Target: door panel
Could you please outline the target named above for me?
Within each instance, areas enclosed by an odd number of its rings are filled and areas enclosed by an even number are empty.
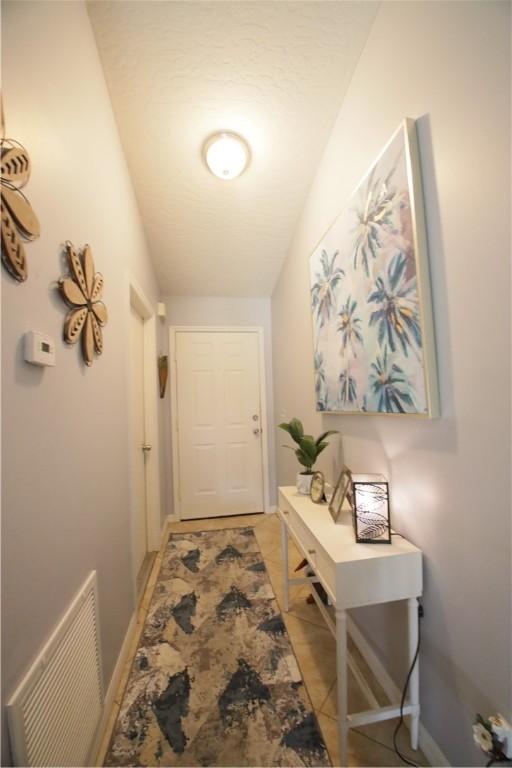
[[[131,306],[130,331],[130,373],[131,379],[130,396],[131,422],[133,426],[131,452],[131,463],[134,503],[132,522],[132,533],[135,573],[138,574],[142,565],[147,551],[146,488],[145,460],[142,447],[145,442],[144,393],[144,321]]]
[[[262,466],[261,434],[255,434],[254,429],[260,430],[259,356],[257,334],[249,332],[176,332],[179,476],[179,489],[182,519],[250,513],[263,511]]]
[[[230,492],[248,490],[248,475],[246,468],[248,463],[247,446],[243,443],[230,443],[227,447],[227,472],[226,476],[227,480],[227,490]]]

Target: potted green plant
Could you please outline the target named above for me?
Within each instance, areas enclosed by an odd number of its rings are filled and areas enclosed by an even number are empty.
[[[298,492],[305,495],[309,495],[313,471],[313,467],[319,455],[328,445],[326,438],[333,434],[337,434],[337,430],[330,430],[323,433],[316,439],[310,435],[304,434],[304,429],[301,421],[296,418],[292,418],[290,422],[277,425],[289,434],[298,446],[296,449],[291,446],[284,446],[294,451],[299,463],[306,468],[297,474],[296,483]]]

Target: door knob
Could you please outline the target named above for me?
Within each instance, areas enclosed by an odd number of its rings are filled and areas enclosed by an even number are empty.
[[[144,452],[148,452],[151,451],[153,445],[149,444],[146,443],[142,445],[142,449]]]
[[[257,428],[253,429],[253,434],[257,436],[258,435],[260,434],[261,430]]]

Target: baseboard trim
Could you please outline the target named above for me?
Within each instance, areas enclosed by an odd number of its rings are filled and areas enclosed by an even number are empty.
[[[91,748],[90,754],[93,758],[91,765],[97,766],[101,748],[106,734],[106,730],[112,710],[115,698],[123,670],[124,665],[132,642],[136,626],[137,614],[135,610],[130,620],[116,663],[104,700],[102,715],[95,739]]]
[[[436,766],[436,768],[450,768],[450,763],[446,757],[425,727],[420,722],[419,735],[419,745],[425,755],[432,766]]]
[[[127,659],[132,643],[136,629],[139,606],[138,604],[136,609],[132,614],[116,663],[104,700],[102,715],[95,739],[90,751],[90,755],[94,758],[89,765],[100,766],[99,759],[104,756],[101,753],[109,720],[113,707],[115,698],[123,671],[124,665]],[[161,531],[161,538],[158,550],[160,552],[164,550],[167,539],[166,535],[169,522],[176,522],[178,518],[174,515],[168,515]],[[150,578],[154,563],[148,577]]]
[[[381,660],[377,655],[359,628],[351,618],[347,616],[347,630],[367,663],[372,672],[391,702],[400,702],[401,692],[396,684],[387,671]],[[439,768],[450,768],[450,763],[430,734],[420,721],[419,734],[419,745],[430,765]]]

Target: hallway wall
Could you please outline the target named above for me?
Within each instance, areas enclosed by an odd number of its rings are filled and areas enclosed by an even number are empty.
[[[342,432],[342,450],[329,449],[322,457],[323,470],[333,479],[343,459],[354,471],[383,472],[391,481],[393,526],[424,550],[425,604],[420,674],[422,721],[453,765],[482,765],[484,757],[473,744],[471,726],[476,712],[512,714],[511,686],[510,375],[510,8],[509,2],[386,2],[381,5],[323,157],[272,300],[274,389],[276,421],[301,416],[309,433],[335,427]],[[315,411],[308,257],[372,162],[406,115],[418,119],[436,330],[442,417],[433,421],[405,418],[321,415]],[[404,681],[405,616],[401,604],[358,611],[355,617],[401,687]],[[278,483],[293,483],[296,468],[292,453],[278,447]]]
[[[3,4],[3,93],[7,133],[27,146],[32,162],[32,177],[25,189],[43,230],[40,239],[26,246],[29,269],[29,281],[19,286],[2,271],[2,482],[2,702],[13,689],[89,572],[98,570],[101,631],[105,683],[107,687],[134,608],[130,551],[127,392],[127,269],[134,276],[151,302],[157,301],[157,287],[85,5],[80,2],[8,2]],[[104,352],[88,370],[82,362],[79,348],[67,346],[61,339],[66,309],[57,292],[56,282],[66,269],[62,245],[69,238],[77,247],[90,242],[97,268],[105,277],[104,299],[110,316],[104,332]],[[23,362],[22,336],[33,328],[55,338],[57,367],[41,369]],[[8,743],[4,733],[2,765],[9,765]]]
[[[266,383],[267,415],[266,435],[268,442],[269,468],[270,504],[276,504],[276,491],[274,423],[272,373],[271,298],[253,298],[168,296],[164,298],[167,316],[165,322],[161,324],[161,347],[167,355],[169,346],[169,327],[175,325],[206,326],[261,326],[264,332],[265,373]],[[174,380],[172,366],[165,398],[166,409],[164,417],[165,449],[165,464],[166,470],[163,474],[167,487],[161,491],[167,500],[167,514],[173,514],[172,455],[171,432],[170,393]]]

